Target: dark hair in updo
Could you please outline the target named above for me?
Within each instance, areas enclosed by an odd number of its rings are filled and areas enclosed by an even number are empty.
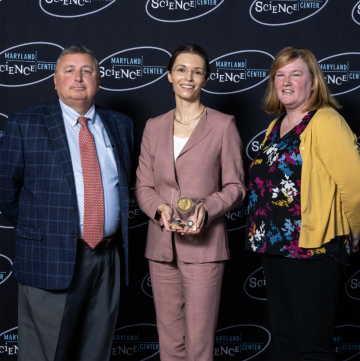
[[[187,53],[194,54],[198,55],[204,60],[206,69],[205,68],[206,74],[205,76],[207,80],[208,79],[211,73],[210,65],[209,62],[207,54],[201,46],[194,44],[189,43],[187,44],[183,44],[177,47],[173,53],[169,61],[168,66],[168,70],[170,73],[176,60],[177,56],[183,53]]]

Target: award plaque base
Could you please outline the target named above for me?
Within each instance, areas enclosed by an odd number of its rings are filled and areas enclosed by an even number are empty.
[[[199,191],[192,191],[182,190],[178,191],[174,189],[172,191],[171,209],[170,222],[170,228],[178,230],[184,229],[194,231],[196,231],[196,205],[199,199]]]

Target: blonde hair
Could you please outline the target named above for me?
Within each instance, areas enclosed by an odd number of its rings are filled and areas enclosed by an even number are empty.
[[[315,57],[311,51],[303,47],[286,47],[276,55],[271,67],[267,91],[263,99],[263,107],[266,112],[270,114],[278,114],[286,111],[285,107],[278,99],[275,91],[274,80],[276,72],[281,68],[299,58],[303,60],[309,69],[313,82],[313,89],[309,100],[304,109],[304,111],[310,111],[317,110],[324,106],[329,106],[335,109],[341,108],[340,104],[333,98],[327,85],[322,71]]]

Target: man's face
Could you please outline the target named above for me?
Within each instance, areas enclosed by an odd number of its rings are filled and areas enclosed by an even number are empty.
[[[66,54],[61,58],[57,67],[57,71],[54,76],[55,88],[57,91],[59,98],[67,105],[71,107],[75,110],[85,108],[89,109],[95,95],[99,89],[101,78],[98,73],[94,59],[88,54],[76,53],[78,54]]]

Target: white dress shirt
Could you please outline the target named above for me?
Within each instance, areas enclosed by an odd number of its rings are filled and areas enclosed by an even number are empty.
[[[104,204],[104,231],[103,236],[107,237],[115,234],[120,224],[120,203],[119,184],[117,168],[112,146],[103,124],[98,114],[96,113],[94,103],[84,117],[91,119],[86,122],[89,130],[93,136],[100,168],[103,188]],[[59,99],[62,111],[66,133],[69,145],[75,180],[79,219],[79,224],[77,237],[82,239],[83,233],[84,209],[84,187],[81,162],[79,142],[79,133],[81,127],[77,120],[81,116],[75,110],[68,106]]]

